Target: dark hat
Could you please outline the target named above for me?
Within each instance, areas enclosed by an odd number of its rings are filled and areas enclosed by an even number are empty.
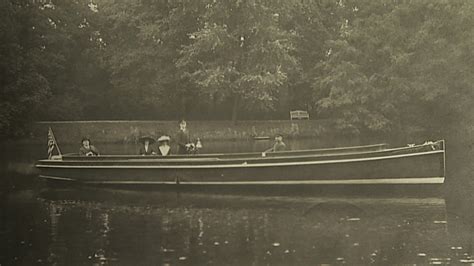
[[[147,139],[151,145],[152,144],[155,143],[155,139],[153,137],[149,136],[143,136],[139,138],[139,142],[142,143],[144,143]]]

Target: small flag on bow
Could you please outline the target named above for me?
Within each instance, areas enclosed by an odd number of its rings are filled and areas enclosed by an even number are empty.
[[[61,155],[61,153],[60,151],[57,143],[53,132],[51,128],[52,127],[49,127],[48,132],[48,159],[52,159],[54,148],[56,147],[57,150],[59,155]]]

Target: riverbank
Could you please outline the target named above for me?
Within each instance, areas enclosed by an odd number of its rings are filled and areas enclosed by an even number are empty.
[[[173,137],[177,130],[178,126],[176,121],[44,121],[35,123],[31,127],[30,136],[29,140],[35,143],[44,143],[47,135],[48,127],[52,128],[58,141],[62,143],[77,143],[82,137],[86,136],[92,139],[97,143],[135,143],[141,135],[150,135],[156,137],[167,134]],[[334,123],[328,120],[273,120],[257,121],[239,121],[236,123],[229,121],[188,121],[188,126],[193,139],[198,137],[204,140],[251,140],[257,137],[268,137],[273,138],[275,134],[281,134],[286,138],[307,138],[322,137],[330,135],[335,132]]]

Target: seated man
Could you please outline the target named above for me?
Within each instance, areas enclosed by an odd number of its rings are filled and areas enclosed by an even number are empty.
[[[275,142],[272,148],[269,149],[264,152],[264,153],[268,152],[272,152],[285,151],[286,149],[286,145],[283,141],[283,138],[281,134],[277,134],[275,137]]]
[[[91,144],[90,139],[88,138],[83,138],[81,142],[81,146],[79,151],[79,155],[82,156],[98,156],[99,154],[99,150]]]

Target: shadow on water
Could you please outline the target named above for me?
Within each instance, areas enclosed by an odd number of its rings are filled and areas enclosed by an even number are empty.
[[[473,250],[474,200],[472,193],[472,150],[466,150],[462,144],[448,144],[448,178],[442,192],[415,189],[407,194],[407,188],[377,188],[368,190],[355,187],[348,188],[278,188],[270,190],[256,187],[251,190],[239,190],[217,187],[212,190],[197,191],[187,188],[176,191],[153,189],[126,190],[106,187],[49,188],[40,183],[31,167],[36,159],[43,157],[44,146],[22,146],[13,158],[4,156],[0,168],[2,176],[0,198],[0,265],[56,264],[61,265],[96,264],[125,265],[148,265],[165,264],[198,265],[206,264],[225,265],[231,264],[244,265],[306,265],[329,264],[362,265],[470,263]],[[107,146],[103,148],[119,153],[125,148]],[[135,146],[128,146],[127,153]]]

